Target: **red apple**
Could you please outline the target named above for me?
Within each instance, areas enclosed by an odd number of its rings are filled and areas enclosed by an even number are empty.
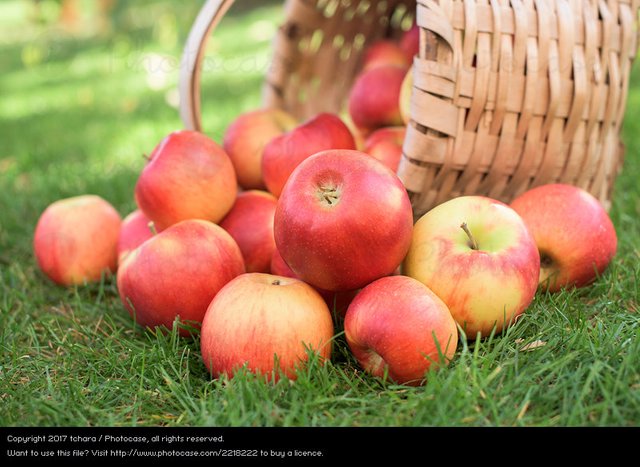
[[[335,312],[336,315],[344,317],[349,305],[360,289],[334,292],[315,287],[313,288],[320,294],[331,311]],[[299,279],[297,276],[286,263],[276,248],[273,253],[270,270],[271,274],[287,277]]]
[[[139,207],[155,224],[159,232],[180,221],[190,219],[202,219],[217,223],[228,213],[234,203],[237,192],[236,176],[231,161],[222,148],[204,134],[193,131],[184,130],[171,133],[153,151],[135,186],[135,197]]]
[[[128,255],[118,269],[117,284],[122,303],[137,323],[144,327],[163,327],[171,329],[175,320],[179,318],[181,322],[196,326],[201,323],[208,306],[213,298],[224,285],[245,271],[240,249],[231,236],[220,227],[208,221],[198,220],[185,220],[172,226],[154,236]],[[188,335],[189,331],[185,328],[180,328],[180,335]]]
[[[440,204],[422,216],[415,224],[412,243],[404,264],[403,273],[420,281],[438,295],[447,305],[455,319],[465,332],[468,339],[474,339],[476,335],[487,336],[495,329],[498,334],[530,305],[536,292],[540,267],[540,260],[534,240],[520,216],[505,203],[481,196],[462,196]]]
[[[314,155],[298,166],[287,183],[279,200],[274,223],[276,245],[283,258],[297,276],[316,287],[332,291],[356,290],[381,277],[392,274],[402,261],[410,245],[413,225],[412,209],[406,190],[395,173],[368,155],[359,151],[329,150]]]
[[[366,133],[385,126],[398,126],[403,124],[402,116],[400,112],[400,93],[403,81],[407,72],[407,68],[391,65],[385,65],[366,70],[357,77],[349,95],[349,111],[356,126]]]
[[[274,275],[282,276],[286,277],[300,279],[291,269],[284,260],[279,252],[277,248],[272,252],[273,253],[270,265],[270,273]]]
[[[82,195],[56,201],[47,207],[40,216],[34,232],[33,249],[39,268],[48,278],[60,285],[67,286],[99,281],[104,273],[115,272],[117,265],[117,241],[122,219],[113,206],[102,198],[95,195]]]
[[[411,65],[413,58],[409,58],[405,52],[398,43],[388,39],[382,39],[371,44],[364,53],[362,69],[367,70],[380,66],[391,65],[407,68]]]
[[[118,261],[120,265],[124,259],[128,254],[154,235],[154,233],[151,221],[147,218],[141,210],[137,209],[126,216],[122,223],[119,234],[117,243]]]
[[[323,359],[330,359],[331,345],[334,331],[331,315],[324,301],[312,287],[297,279],[258,273],[248,273],[239,276],[227,284],[215,297],[208,308],[201,329],[201,352],[204,363],[214,377],[224,375],[231,377],[245,364],[249,371],[277,380],[280,375],[279,370],[291,379],[296,379],[296,369],[307,360],[309,351],[315,352]]]
[[[349,307],[345,317],[344,326],[347,343],[361,366],[368,372],[381,378],[387,372],[390,379],[401,384],[418,385],[424,381],[426,372],[434,365],[447,364],[454,356],[458,341],[458,333],[456,323],[444,302],[426,286],[414,279],[404,276],[389,276],[377,280],[366,286],[355,298]]]
[[[239,185],[246,189],[265,189],[262,173],[262,157],[265,146],[275,137],[294,128],[297,124],[297,120],[287,112],[281,109],[270,108],[251,111],[242,114],[235,119],[227,129],[224,135],[223,146],[233,164]]]
[[[415,56],[419,55],[419,40],[420,32],[418,25],[414,23],[412,27],[401,36],[399,47],[404,53],[408,60],[412,63]]]
[[[257,190],[251,190],[240,193],[232,209],[219,225],[225,229],[234,239],[240,248],[245,264],[247,272],[261,272],[266,273],[270,272],[271,259],[276,248],[273,231],[274,216],[278,200],[268,192]]]
[[[382,128],[371,133],[365,142],[364,151],[378,160],[394,172],[397,172],[398,167],[402,154],[403,145],[407,127],[401,126],[396,127],[388,127]]]
[[[536,243],[541,257],[540,288],[554,292],[564,288],[582,287],[591,283],[605,270],[617,252],[617,235],[613,224],[606,211],[596,198],[583,189],[567,184],[548,184],[531,189],[514,199],[510,205],[521,216],[531,232]]]
[[[303,161],[310,156],[321,151],[331,149],[355,149],[355,142],[353,136],[346,125],[338,116],[328,113],[321,113],[287,133],[273,139],[265,148],[262,161],[263,175],[267,188],[274,196],[279,197],[283,187],[293,170]]]

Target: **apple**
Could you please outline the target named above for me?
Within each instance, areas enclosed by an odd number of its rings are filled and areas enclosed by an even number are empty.
[[[171,133],[155,148],[140,175],[135,186],[135,198],[139,207],[160,231],[180,221],[190,219],[201,219],[217,223],[228,213],[235,201],[237,190],[237,183],[233,165],[224,150],[212,140],[203,134],[195,131],[184,130]]]
[[[179,222],[155,235],[125,257],[117,272],[117,285],[120,298],[124,306],[139,325],[149,328],[160,327],[171,329],[176,320],[196,326],[200,324],[212,299],[225,284],[245,271],[241,251],[235,241],[225,230],[209,221],[193,219]],[[189,335],[189,330],[180,326],[179,333],[184,336]]]
[[[52,281],[63,286],[68,286],[99,281],[103,274],[117,271],[117,242],[122,220],[120,215],[110,203],[96,195],[81,195],[56,201],[49,205],[42,213],[35,228],[33,242],[34,255],[41,270]]]
[[[236,202],[231,210],[219,225],[223,228],[232,236],[239,246],[243,256],[247,272],[270,272],[271,259],[276,248],[273,231],[274,216],[277,204],[277,198],[267,192],[259,190],[250,190],[238,194]]]
[[[365,287],[355,298],[349,307],[345,316],[344,327],[347,344],[360,365],[369,373],[378,377],[383,377],[387,373],[390,379],[401,384],[418,385],[425,381],[425,373],[432,367],[449,363],[453,358],[458,344],[458,332],[456,323],[446,305],[440,298],[421,282],[406,276],[390,276],[376,280]]]
[[[566,184],[547,184],[529,190],[514,199],[510,205],[521,216],[531,232],[539,250],[541,261],[539,284],[540,288],[551,292],[555,292],[565,288],[582,287],[591,283],[604,272],[617,252],[617,235],[613,224],[605,209],[595,197],[579,187]]]
[[[128,254],[154,235],[154,228],[151,222],[140,209],[136,209],[124,218],[120,230],[117,243],[118,264],[122,263],[124,259]]]
[[[210,304],[203,321],[201,331],[201,352],[204,363],[214,377],[224,375],[231,377],[244,365],[250,371],[274,380],[280,379],[280,371],[289,379],[296,379],[296,369],[308,360],[309,352],[316,352],[321,359],[330,359],[334,329],[331,315],[324,301],[311,286],[297,279],[259,273],[247,273],[239,276],[223,287]]]
[[[296,119],[285,110],[273,108],[268,108],[246,112],[237,117],[226,130],[223,140],[223,146],[234,167],[239,185],[245,189],[266,189],[262,175],[262,159],[264,148],[272,139],[292,129],[298,124]]]
[[[352,119],[350,114],[348,113],[348,109],[345,108],[340,114],[340,117],[347,127],[351,133],[354,139],[355,145],[354,149],[362,151],[364,150],[364,148],[366,137],[355,124]]]
[[[369,135],[365,142],[364,151],[378,160],[394,172],[398,172],[397,171],[402,154],[404,140],[406,133],[406,127],[403,126],[385,127],[375,131]]]
[[[419,48],[420,32],[418,25],[414,23],[412,27],[401,36],[399,46],[404,53],[410,63],[413,63],[413,58],[419,54]]]
[[[400,110],[400,91],[407,72],[407,68],[391,65],[383,65],[363,71],[356,79],[349,94],[348,108],[355,125],[367,134],[376,129],[386,126],[398,126],[403,124],[402,116]]]
[[[303,280],[316,287],[331,291],[342,291],[359,289],[376,279],[393,273],[402,261],[411,243],[413,223],[412,209],[406,189],[396,174],[367,154],[352,150],[329,150],[315,154],[299,165],[291,175],[279,199],[274,222],[274,232],[277,249],[294,273]]]
[[[336,316],[344,317],[349,305],[360,289],[335,292],[326,290],[316,287],[313,288],[320,294],[331,311],[335,312]],[[273,253],[270,270],[271,274],[287,277],[299,279],[299,278],[286,263],[276,248]]]
[[[407,68],[411,65],[413,59],[408,57],[407,54],[399,44],[392,40],[388,39],[381,39],[371,44],[364,52],[362,70],[368,70],[379,66],[392,65]]]
[[[320,113],[289,132],[275,138],[265,146],[262,164],[264,180],[268,189],[274,196],[279,197],[283,187],[291,173],[303,160],[320,151],[331,149],[355,149],[355,141],[353,135],[345,124],[338,116],[328,113]]]
[[[402,82],[401,87],[399,98],[399,105],[402,122],[406,125],[408,125],[411,119],[410,108],[411,110],[411,100],[413,89],[413,66],[407,72]]]
[[[488,335],[494,330],[499,333],[509,325],[530,305],[537,289],[540,261],[535,241],[521,217],[512,209],[502,202],[482,196],[462,196],[440,204],[423,215],[415,224],[412,243],[404,263],[403,273],[422,282],[444,301],[456,321],[465,332],[468,339],[473,339],[479,334],[483,337]]]

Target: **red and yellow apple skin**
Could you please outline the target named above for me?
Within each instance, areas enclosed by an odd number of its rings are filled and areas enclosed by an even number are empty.
[[[117,283],[120,298],[124,306],[139,325],[149,328],[157,327],[171,329],[176,318],[194,327],[200,324],[212,299],[225,284],[245,271],[240,248],[229,234],[220,227],[208,221],[198,220],[187,220],[178,223],[157,234],[127,255],[118,270]],[[184,336],[189,334],[188,329],[180,327],[179,332]]]
[[[273,253],[276,248],[273,230],[274,217],[278,199],[266,191],[258,190],[249,190],[238,194],[237,200],[231,210],[219,225],[227,231],[234,239],[240,248],[245,264],[246,272],[261,272],[266,273],[270,272],[271,261]]]
[[[444,301],[456,321],[464,331],[468,339],[473,339],[479,334],[483,337],[488,335],[495,329],[498,334],[529,306],[536,293],[540,268],[540,261],[535,241],[520,216],[503,202],[480,196],[462,196],[440,204],[422,216],[415,224],[412,243],[404,263],[403,273],[422,282]],[[469,237],[462,227],[463,222],[477,243],[477,249],[473,246]]]
[[[341,119],[345,124],[351,133],[354,139],[355,145],[354,149],[362,151],[364,150],[366,135],[356,126],[351,117],[346,107],[340,114]]]
[[[365,142],[364,151],[378,160],[394,172],[396,173],[402,156],[402,151],[406,130],[404,126],[386,127],[375,131],[369,135]]]
[[[355,139],[346,124],[336,115],[328,113],[321,113],[288,132],[275,138],[265,147],[262,163],[264,181],[268,189],[274,196],[279,197],[285,184],[293,170],[303,161],[310,156],[320,151],[332,149],[355,149]]]
[[[117,244],[118,260],[118,264],[121,264],[126,256],[132,251],[154,235],[153,228],[151,222],[141,210],[136,209],[124,218],[120,230]]]
[[[362,71],[367,70],[381,66],[390,65],[408,68],[411,64],[413,59],[408,57],[407,54],[399,44],[394,41],[387,39],[383,39],[372,43],[366,50],[363,59]]]
[[[82,195],[56,201],[48,206],[41,215],[34,230],[33,249],[39,268],[47,277],[58,285],[69,286],[99,281],[103,274],[116,272],[117,265],[117,242],[122,220],[120,215],[112,205],[98,195]]]
[[[369,155],[358,151],[332,150],[316,154],[303,162],[292,174],[279,199],[274,222],[274,231],[277,248],[287,264],[298,277],[316,287],[332,291],[356,290],[381,277],[392,274],[401,263],[410,245],[413,225],[412,208],[406,190],[397,175]]]
[[[556,292],[565,288],[582,287],[591,283],[604,272],[616,254],[617,246],[617,235],[613,224],[605,209],[596,198],[583,189],[567,184],[548,184],[531,189],[514,199],[510,205],[523,219],[533,236],[541,257],[541,267],[539,285],[541,289]]]
[[[349,305],[360,289],[334,292],[314,287],[315,290],[320,294],[331,311],[337,316],[344,318]],[[287,277],[299,279],[299,278],[286,263],[276,248],[273,254],[271,262],[271,274]]]
[[[223,146],[234,167],[239,185],[246,190],[255,189],[266,189],[262,174],[262,159],[265,146],[274,138],[294,128],[298,123],[294,117],[283,109],[262,109],[246,112],[237,117],[228,127],[223,138]]]
[[[201,329],[201,354],[205,365],[214,377],[225,375],[231,378],[243,365],[251,372],[265,376],[268,380],[278,380],[281,372],[290,379],[297,379],[296,369],[308,360],[308,351],[316,352],[322,359],[330,359],[334,329],[330,312],[320,295],[309,285],[297,279],[260,273],[248,273],[239,276],[227,284],[215,297],[208,308]]]
[[[344,326],[347,343],[358,362],[369,373],[380,378],[387,372],[390,379],[400,384],[419,385],[425,381],[425,374],[431,367],[449,363],[453,358],[458,344],[458,332],[456,323],[445,303],[427,287],[420,282],[409,277],[400,275],[381,278],[364,287],[350,305],[345,316]]]
[[[140,175],[135,187],[135,198],[139,208],[155,223],[158,232],[182,220],[195,219],[207,220],[217,223],[228,213],[235,201],[237,190],[236,175],[230,159],[220,146],[202,133],[186,130],[182,130],[170,134],[154,149]]]
[[[407,68],[390,65],[385,65],[372,68],[361,73],[353,84],[349,97],[349,112],[356,126],[366,134],[384,126],[398,126],[403,124],[402,116],[400,110],[400,95],[402,84],[407,72]]]

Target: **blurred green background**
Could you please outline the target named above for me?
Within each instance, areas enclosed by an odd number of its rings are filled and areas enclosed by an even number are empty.
[[[118,206],[133,208],[130,189],[144,160],[140,156],[151,151],[164,135],[181,127],[177,86],[181,53],[191,26],[203,2],[174,2],[159,0],[128,2],[121,0],[1,0],[0,5],[0,115],[2,144],[0,150],[0,178],[21,196],[20,202],[37,204],[39,209],[58,198],[84,193],[90,187]],[[226,126],[237,114],[260,105],[261,84],[268,62],[270,44],[282,9],[282,2],[240,1],[235,4],[209,43],[202,81],[204,128],[218,142]],[[237,37],[237,24],[242,23],[243,37]],[[5,222],[2,231],[11,227],[11,222]]]

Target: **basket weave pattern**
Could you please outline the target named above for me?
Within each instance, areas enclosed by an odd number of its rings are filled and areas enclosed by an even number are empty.
[[[546,183],[561,182],[579,186],[596,195],[608,208],[613,184],[621,165],[623,151],[619,135],[623,119],[631,69],[637,46],[636,18],[638,2],[634,0],[605,1],[585,0],[418,0],[417,21],[421,29],[421,52],[414,62],[414,85],[404,153],[398,172],[410,193],[417,215],[452,197],[469,194],[482,194],[507,202],[529,188]]]
[[[349,91],[360,69],[362,59],[367,46],[382,38],[399,37],[404,28],[408,29],[415,17],[416,0],[389,0],[376,2],[351,0],[288,0],[285,5],[285,19],[274,41],[272,63],[266,78],[264,90],[264,102],[266,106],[283,108],[299,118],[309,118],[320,112],[325,111],[338,114],[344,111]]]
[[[283,108],[302,120],[322,111],[341,113],[367,46],[382,37],[398,37],[415,16],[420,30],[420,51],[414,62],[409,123],[398,174],[408,190],[416,217],[452,197],[472,194],[489,196],[507,202],[533,186],[558,182],[577,185],[594,194],[608,209],[614,182],[624,153],[620,138],[631,69],[638,43],[637,15],[639,0],[362,0],[286,0],[284,20],[274,41],[272,64],[265,80],[264,106]],[[208,37],[234,0],[207,0],[191,31],[184,54],[181,81],[181,113],[186,127],[201,130],[199,84],[202,59]]]
[[[381,38],[399,37],[415,18],[416,0],[287,0],[284,5],[284,19],[274,39],[271,65],[267,74],[263,91],[263,106],[283,108],[301,120],[323,111],[339,114],[344,111],[347,97],[358,72],[367,46]],[[235,0],[206,0],[190,31],[182,58],[180,81],[180,108],[182,121],[187,129],[201,130],[200,79],[206,46],[210,35],[233,4]]]

